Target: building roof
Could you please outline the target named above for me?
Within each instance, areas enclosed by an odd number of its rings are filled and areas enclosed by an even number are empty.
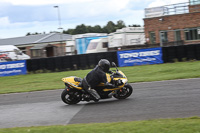
[[[27,36],[19,37],[12,38],[0,39],[0,45],[20,45],[33,44],[40,43],[55,42],[70,40],[72,39],[72,35],[67,34],[55,33],[49,33],[51,34],[47,34],[31,35]]]
[[[38,45],[35,45],[31,48],[29,49],[34,50],[42,49],[46,47],[57,47],[50,44],[36,44]]]

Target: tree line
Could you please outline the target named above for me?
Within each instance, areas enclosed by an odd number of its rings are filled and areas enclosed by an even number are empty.
[[[111,21],[107,22],[107,24],[106,25],[102,27],[99,25],[92,26],[88,26],[84,24],[78,25],[74,28],[76,29],[72,29],[64,30],[61,32],[64,34],[69,34],[73,35],[77,34],[92,33],[109,33],[107,34],[114,32],[118,29],[121,29],[125,27],[141,27],[141,26],[136,24],[125,26],[127,25],[123,22],[125,21],[119,20],[115,25],[115,23]],[[35,32],[37,33],[27,33],[27,37],[28,35],[41,34],[45,34],[45,32],[43,33],[39,33]]]

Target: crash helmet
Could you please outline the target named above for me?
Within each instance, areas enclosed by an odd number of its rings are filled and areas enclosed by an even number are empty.
[[[105,72],[108,72],[110,68],[110,62],[106,59],[102,59],[98,62],[98,66]]]

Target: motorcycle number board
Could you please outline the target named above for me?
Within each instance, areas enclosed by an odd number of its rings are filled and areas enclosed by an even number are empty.
[[[19,60],[21,61],[16,61],[4,62],[0,63],[0,77],[7,76],[11,76],[25,74],[27,73],[26,64],[26,60]]]
[[[158,64],[163,63],[162,54],[162,48],[159,47],[157,48],[142,49],[136,50],[120,51],[117,52],[118,60],[118,65],[119,67],[128,66],[142,65],[153,64]]]

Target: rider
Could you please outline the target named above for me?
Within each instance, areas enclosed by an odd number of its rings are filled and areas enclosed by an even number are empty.
[[[104,83],[106,86],[113,87],[115,86],[113,85],[107,81],[106,73],[110,73],[112,71],[108,70],[110,69],[110,62],[106,59],[101,59],[98,63],[98,64],[93,70],[89,72],[83,80],[82,84],[84,89],[95,98],[94,100],[95,102],[99,101],[100,97],[99,95],[94,88],[100,83],[102,83],[100,82]]]

